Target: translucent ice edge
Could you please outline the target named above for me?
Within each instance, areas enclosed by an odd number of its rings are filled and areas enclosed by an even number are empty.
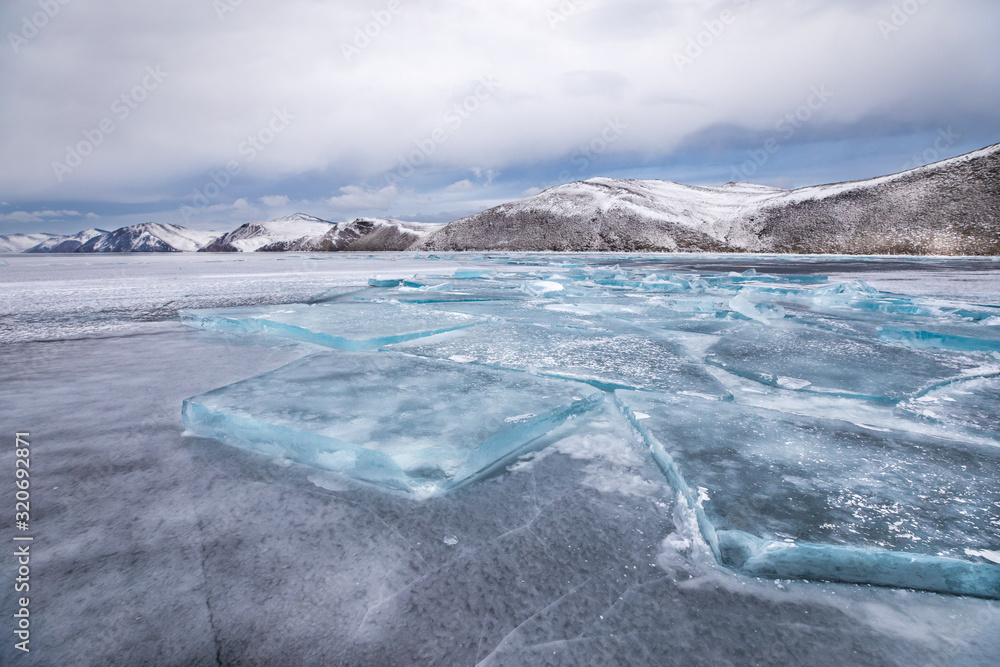
[[[833,581],[922,590],[941,593],[1000,599],[1000,566],[984,563],[973,563],[946,557],[881,550],[806,543],[788,543],[762,539],[740,531],[717,531],[723,564],[751,575],[772,578],[792,578]]]
[[[741,531],[717,531],[707,516],[674,460],[657,438],[644,427],[641,421],[617,392],[614,397],[616,405],[646,445],[671,486],[694,512],[703,538],[720,564],[752,576],[782,579],[799,579],[873,585],[993,599],[1000,599],[1000,566],[983,563],[973,563],[951,558],[892,551],[807,543],[787,543],[757,537]]]
[[[360,339],[350,339],[326,333],[312,331],[305,328],[261,318],[230,318],[217,315],[207,315],[193,311],[180,311],[181,323],[195,328],[237,334],[262,334],[312,343],[331,348],[353,352],[374,350],[382,346],[408,341],[474,326],[480,322],[457,325],[393,335]]]
[[[182,418],[187,431],[195,435],[215,439],[228,444],[295,461],[302,464],[347,475],[365,482],[427,498],[487,477],[501,470],[522,456],[544,445],[543,436],[572,417],[598,407],[604,401],[604,392],[596,391],[564,407],[554,409],[499,432],[482,443],[447,480],[429,480],[407,474],[390,455],[343,440],[246,416],[219,412],[199,403],[198,396],[184,400],[182,406]],[[335,467],[331,467],[331,459],[337,462]]]
[[[900,344],[919,349],[935,348],[969,352],[983,351],[988,352],[1000,352],[1000,339],[996,340],[904,328],[888,326],[884,326],[879,329],[879,341],[890,343]]]
[[[781,389],[792,389],[782,376],[753,372],[731,367],[724,362],[709,357],[704,360],[706,364],[717,368],[733,375],[768,386]],[[901,399],[883,396],[866,394],[844,390],[820,387],[811,385],[795,387],[795,391],[800,391],[838,398],[856,399],[870,401],[875,403],[896,404]],[[930,388],[924,388],[924,392]]]
[[[620,390],[642,391],[647,392],[661,391],[639,383],[627,384],[610,380],[605,380],[595,377],[535,368],[528,369],[511,365],[488,363],[475,360],[469,360],[452,357],[450,361],[496,370],[530,374],[535,376],[576,383],[583,384],[608,393]],[[717,396],[692,392],[680,392],[686,395],[696,395],[709,400],[717,400],[727,402],[733,401],[734,397],[731,392],[720,386],[723,391]],[[390,353],[412,354],[418,357],[429,359],[443,359],[428,353],[413,353],[403,350],[395,350],[391,348],[379,351]]]

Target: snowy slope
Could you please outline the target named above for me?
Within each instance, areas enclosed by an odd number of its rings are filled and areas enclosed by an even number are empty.
[[[418,247],[425,249],[582,250],[636,251],[641,250],[703,250],[724,251],[752,241],[736,223],[743,212],[785,192],[768,187],[736,183],[716,188],[691,186],[666,181],[596,178],[554,187],[527,199],[498,206],[481,213],[453,222]]]
[[[29,253],[66,253],[75,252],[78,248],[91,239],[101,235],[111,233],[105,230],[88,229],[69,236],[54,236],[22,252]]]
[[[299,213],[268,222],[243,224],[240,228],[218,238],[215,242],[204,248],[204,252],[255,252],[300,251],[320,252],[354,250],[377,251],[403,250],[427,237],[443,225],[424,224],[377,218],[360,218],[350,222],[335,223]]]
[[[213,242],[200,250],[207,252],[243,252],[288,250],[297,245],[308,245],[313,242],[319,244],[325,235],[335,227],[334,223],[300,213],[266,222],[252,222],[244,224],[235,230],[219,237]]]
[[[955,254],[1000,254],[1000,144],[960,157],[887,177],[787,191],[735,182],[719,187],[695,187],[664,181],[597,178],[550,188],[530,198],[496,207],[452,223],[412,248],[424,250],[557,250],[624,251],[661,250],[785,252]]]
[[[868,180],[804,188],[783,194],[763,204],[743,220],[747,230],[759,239],[760,247],[776,252],[874,254],[997,255],[1000,251],[1000,148],[998,144],[962,156],[898,174]]]
[[[218,237],[218,232],[194,230],[175,225],[149,222],[117,229],[92,238],[74,251],[84,253],[95,252],[194,252]]]
[[[22,234],[0,235],[0,253],[20,253],[40,243],[46,242],[52,239],[62,239],[59,235],[47,233],[31,233],[29,234]]]
[[[441,228],[443,224],[415,223],[379,218],[359,218],[352,222],[339,225],[334,233],[340,246],[334,249],[350,251],[401,251],[422,240]]]

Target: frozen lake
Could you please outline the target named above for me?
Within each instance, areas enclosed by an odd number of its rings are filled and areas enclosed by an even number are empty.
[[[28,431],[31,445],[31,654],[15,651],[9,628],[0,650],[2,664],[630,664],[824,664],[979,665],[1000,657],[1000,410],[1000,263],[987,260],[684,255],[164,254],[0,257],[0,398],[8,440]],[[4,585],[13,587],[17,563],[10,555],[2,561]],[[13,594],[3,595],[0,613],[9,620],[18,609]],[[0,524],[6,536],[18,536],[10,510]],[[1,450],[4,469],[14,471],[13,444]]]

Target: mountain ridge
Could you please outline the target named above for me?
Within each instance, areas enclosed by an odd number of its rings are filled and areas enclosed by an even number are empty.
[[[183,252],[482,251],[751,252],[841,254],[1000,255],[1000,143],[953,158],[882,177],[786,190],[736,181],[719,186],[693,186],[662,180],[596,178],[553,186],[524,199],[508,202],[443,225],[365,217],[349,222],[332,222],[300,212],[265,222],[248,222],[227,233],[205,232],[164,223],[148,222],[108,231],[89,229],[71,236],[37,233],[0,236],[0,252]]]
[[[504,251],[679,251],[886,254],[1000,255],[1000,147],[999,143],[962,156],[896,174],[869,179],[786,190],[733,182],[717,187],[683,185],[669,181],[597,178],[552,187],[522,200],[506,203],[455,221],[411,249],[429,251],[495,250]]]

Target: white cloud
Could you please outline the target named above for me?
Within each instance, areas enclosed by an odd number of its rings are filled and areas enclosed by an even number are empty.
[[[74,217],[80,217],[82,214],[74,210],[44,210],[42,211],[36,211],[32,214],[40,218],[51,218]]]
[[[83,214],[73,210],[41,210],[32,212],[24,211],[16,211],[6,214],[0,214],[0,221],[19,222],[42,222],[46,220],[57,220],[63,218],[79,217]]]
[[[536,165],[555,165],[548,174],[533,174],[532,182],[547,182],[572,165],[573,152],[598,138],[608,118],[620,117],[629,129],[607,149],[602,166],[621,156],[642,165],[663,164],[686,139],[712,127],[734,125],[755,132],[773,132],[775,121],[800,106],[811,85],[827,85],[837,95],[810,123],[810,132],[862,133],[873,117],[890,130],[953,123],[966,136],[996,135],[1000,102],[1000,40],[995,40],[1000,2],[927,3],[887,40],[877,26],[892,14],[892,3],[747,0],[709,2],[648,0],[589,0],[552,25],[546,12],[560,11],[558,0],[485,3],[468,0],[405,0],[399,13],[348,62],[342,49],[385,3],[368,0],[244,2],[221,23],[207,0],[176,0],[170,3],[92,3],[78,21],[52,21],[20,56],[0,59],[0,146],[0,197],[23,209],[25,201],[173,202],[218,177],[232,197],[245,197],[264,208],[282,205],[265,192],[285,192],[294,201],[322,199],[334,185],[374,182],[417,150],[422,156],[416,171],[460,181],[473,165],[486,165],[471,182],[490,184]],[[328,202],[333,207],[385,209],[400,193],[349,186]],[[66,162],[68,149],[92,137],[106,118],[115,128],[61,183],[54,176],[52,162]],[[141,82],[148,67],[160,67],[168,76],[124,119],[110,107]],[[673,57],[699,38],[708,45],[680,72]],[[725,8],[737,16],[719,35],[701,35]],[[281,133],[269,127],[275,108],[295,116]],[[500,81],[495,92],[483,91],[483,76]],[[236,160],[239,173],[230,174],[225,167]],[[475,108],[455,107],[473,98]],[[416,176],[404,188],[418,188]]]
[[[476,177],[484,181],[486,185],[490,185],[497,178],[501,175],[501,171],[491,168],[474,167],[472,170]]]
[[[15,211],[7,214],[0,214],[0,221],[7,222],[16,222],[20,223],[31,222],[43,222],[42,218],[32,213],[24,211]]]
[[[445,191],[451,192],[466,191],[470,190],[474,187],[471,181],[467,179],[464,179],[457,182],[453,183],[445,188]]]
[[[258,198],[259,202],[268,207],[279,207],[287,205],[289,201],[289,197],[284,195],[273,195],[269,196],[265,196]]]
[[[387,186],[378,190],[372,189],[366,189],[359,186],[351,185],[340,188],[341,195],[329,198],[327,202],[334,210],[343,211],[358,211],[370,209],[381,210],[387,210],[396,200],[399,194],[395,185]]]

